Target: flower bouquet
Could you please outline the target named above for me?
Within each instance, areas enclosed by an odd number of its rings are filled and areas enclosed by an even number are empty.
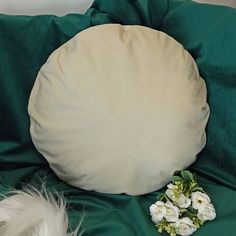
[[[174,236],[178,235],[187,236],[193,233],[202,226],[205,221],[209,220],[213,220],[216,216],[215,209],[208,195],[204,192],[203,188],[199,186],[197,182],[196,175],[188,171],[181,171],[180,173],[172,177],[172,183],[167,185],[167,190],[162,194],[158,197],[158,201],[150,206],[150,212],[152,220],[155,224],[157,228],[159,233],[166,231],[170,236]]]

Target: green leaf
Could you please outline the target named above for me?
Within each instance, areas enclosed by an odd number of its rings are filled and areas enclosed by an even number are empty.
[[[193,175],[194,182],[198,183],[197,182],[197,175],[194,173],[192,173]]]
[[[185,171],[181,171],[181,175],[183,179],[189,181],[194,182],[194,178],[193,174],[189,171],[183,170]]]
[[[198,211],[191,206],[188,208],[188,212],[190,212],[192,214],[197,215]]]
[[[165,198],[165,194],[163,193],[162,193],[157,196],[157,200],[161,201]]]
[[[173,184],[177,183],[175,182],[179,182],[183,183],[184,181],[184,179],[182,177],[178,176],[173,176],[172,179],[171,179]]]
[[[186,197],[190,197],[191,193],[190,192],[190,185],[188,181],[187,184],[186,182],[183,189],[183,193]]]
[[[204,193],[205,192],[202,187],[196,186],[191,189],[192,192],[199,191]]]

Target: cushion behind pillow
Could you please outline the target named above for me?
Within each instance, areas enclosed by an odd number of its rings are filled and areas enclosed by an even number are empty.
[[[187,51],[172,38],[164,33],[140,26],[123,26],[115,24],[110,24],[90,28],[80,33],[58,49],[50,56],[46,64],[41,68],[32,91],[29,102],[29,112],[31,119],[31,135],[36,148],[42,153],[58,176],[72,185],[90,190],[112,193],[124,193],[133,195],[144,194],[158,189],[164,186],[169,180],[174,171],[185,168],[195,161],[197,155],[205,145],[205,127],[208,119],[209,109],[206,100],[206,91],[205,84],[199,75],[195,62]]]

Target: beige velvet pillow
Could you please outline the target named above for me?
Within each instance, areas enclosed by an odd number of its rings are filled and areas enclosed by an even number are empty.
[[[94,27],[84,30],[54,52],[39,72],[29,100],[29,112],[31,120],[31,130],[32,139],[37,149],[47,160],[51,167],[60,178],[74,186],[89,190],[110,193],[124,193],[132,195],[144,194],[161,188],[167,183],[175,170],[182,170],[194,162],[197,154],[201,151],[205,144],[206,138],[204,130],[208,119],[209,109],[206,100],[206,85],[199,75],[196,64],[188,52],[176,41],[164,33],[140,26],[123,26],[116,24],[109,24]]]

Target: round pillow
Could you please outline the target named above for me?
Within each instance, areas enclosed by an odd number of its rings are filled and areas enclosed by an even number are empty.
[[[116,24],[108,24],[90,28],[81,32],[69,41],[53,52],[39,72],[30,96],[28,109],[30,114],[32,139],[37,149],[46,159],[58,177],[72,185],[84,189],[107,193],[125,193],[131,195],[145,194],[159,189],[169,182],[174,171],[184,169],[194,162],[198,153],[203,149],[206,139],[205,128],[208,119],[209,109],[206,100],[206,89],[204,81],[199,75],[196,64],[188,52],[176,41],[165,33],[141,26],[123,26]]]

